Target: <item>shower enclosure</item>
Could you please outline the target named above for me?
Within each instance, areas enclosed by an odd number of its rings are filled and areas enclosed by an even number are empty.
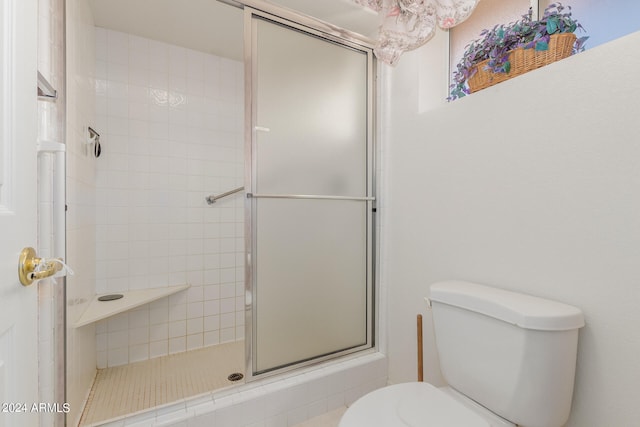
[[[82,47],[87,58],[95,54],[95,99],[81,92],[97,112],[85,120],[101,132],[103,151],[75,182],[96,182],[87,192],[92,197],[95,220],[95,276],[79,274],[77,288],[88,295],[145,291],[168,287],[186,289],[98,321],[94,325],[72,323],[69,355],[86,354],[93,340],[100,378],[129,381],[125,371],[136,373],[140,389],[128,383],[100,388],[94,383],[80,424],[97,423],[238,383],[227,381],[229,374],[243,373],[249,381],[374,347],[375,162],[374,135],[375,61],[367,41],[340,29],[257,0],[240,1],[243,10],[231,8],[238,27],[244,26],[244,63],[239,55],[227,57],[163,38],[165,34],[136,34],[133,28],[114,29],[99,21],[115,2],[95,0],[91,11],[83,10],[81,30],[96,42]],[[161,392],[166,379],[191,378],[209,388]],[[89,382],[69,381],[74,407],[79,407]],[[94,377],[96,367],[69,366],[68,377]],[[130,409],[117,402],[108,410],[107,396],[131,403]],[[188,374],[169,367],[192,368]],[[171,14],[179,20],[182,5]],[[131,14],[135,3],[123,2]],[[161,23],[162,13],[149,19]],[[84,22],[95,18],[95,29]],[[208,17],[214,12],[190,14]],[[152,371],[147,379],[137,374]]]
[[[245,52],[251,52],[246,61],[245,153],[247,288],[246,344],[248,361],[247,372],[250,378],[321,359],[364,349],[373,346],[373,233],[375,208],[372,128],[373,62],[371,51],[357,44],[266,13],[245,8]]]

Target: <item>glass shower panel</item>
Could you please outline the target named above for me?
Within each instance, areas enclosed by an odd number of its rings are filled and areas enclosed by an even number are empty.
[[[361,202],[330,200],[291,200],[261,199],[257,202],[257,258],[256,317],[256,367],[259,372],[366,344],[366,274],[367,268],[366,243],[366,204]]]
[[[252,185],[251,214],[252,221],[253,337],[253,370],[258,374],[335,353],[367,345],[370,341],[370,254],[371,201],[366,200],[371,191],[370,150],[368,146],[368,69],[370,60],[366,53],[266,19],[254,17],[253,96]]]
[[[255,192],[293,194],[330,194],[344,196],[365,195],[367,189],[366,156],[367,120],[367,54],[264,20],[258,20],[257,75],[257,108],[256,112],[257,138],[255,157],[257,164]]]

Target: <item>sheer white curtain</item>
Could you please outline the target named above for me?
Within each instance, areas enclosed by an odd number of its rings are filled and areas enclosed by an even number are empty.
[[[375,51],[376,56],[382,61],[394,66],[403,52],[414,49],[424,44],[434,36],[437,26],[443,29],[448,29],[460,23],[470,16],[479,0],[351,0],[358,4],[369,7],[379,12],[383,18]]]

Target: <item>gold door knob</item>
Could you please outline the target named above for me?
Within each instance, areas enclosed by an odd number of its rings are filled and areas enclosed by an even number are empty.
[[[50,260],[43,260],[42,258],[38,258],[34,249],[29,247],[23,249],[19,256],[18,273],[19,279],[23,286],[31,285],[34,281],[52,276],[62,269],[63,264],[56,259]]]

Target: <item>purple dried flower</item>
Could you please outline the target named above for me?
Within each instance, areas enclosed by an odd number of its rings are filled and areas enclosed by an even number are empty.
[[[551,34],[566,33],[572,33],[579,29],[584,32],[584,29],[572,16],[570,6],[563,6],[560,2],[550,4],[545,10],[541,20],[533,21],[531,8],[520,20],[506,25],[495,25],[491,30],[485,29],[480,32],[480,37],[467,45],[466,49],[452,76],[449,100],[454,100],[469,94],[467,80],[477,72],[476,64],[488,59],[488,64],[486,68],[495,73],[509,73],[511,65],[508,61],[509,52],[517,48],[547,50]],[[573,53],[584,51],[584,43],[589,37],[585,36],[578,39],[574,46]]]

